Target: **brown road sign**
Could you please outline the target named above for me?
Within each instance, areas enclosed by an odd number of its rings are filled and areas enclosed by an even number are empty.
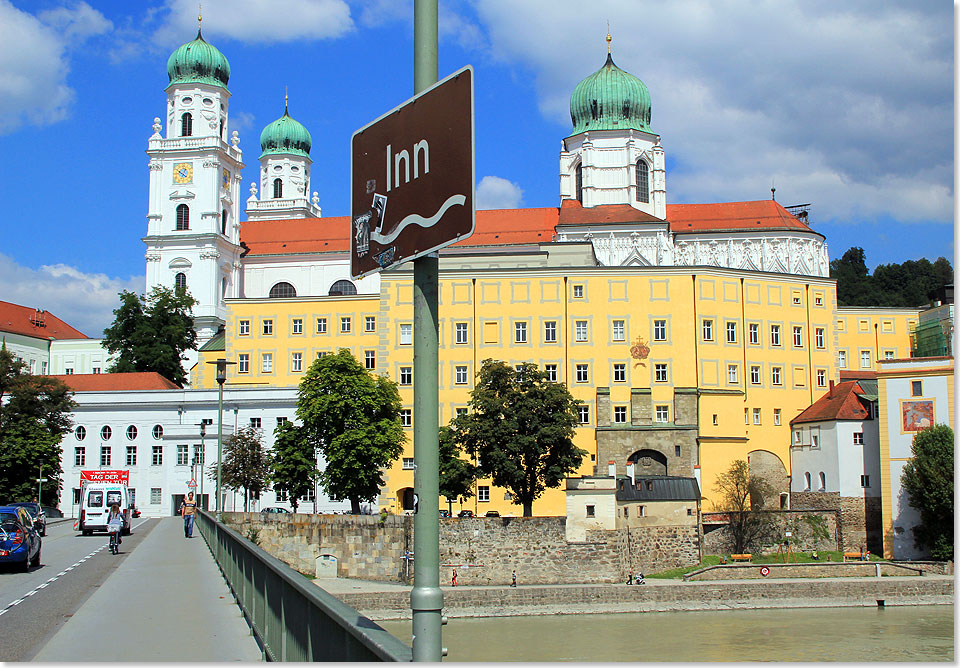
[[[355,279],[439,250],[471,235],[475,224],[474,177],[473,67],[466,66],[354,133],[352,137],[351,175],[351,271]]]

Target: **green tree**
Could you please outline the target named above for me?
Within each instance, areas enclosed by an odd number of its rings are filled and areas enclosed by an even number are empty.
[[[920,513],[920,524],[913,529],[917,548],[927,548],[934,559],[952,561],[954,549],[954,432],[948,425],[938,425],[920,431],[915,436],[912,445],[912,457],[902,471],[901,482],[909,497],[911,506]]]
[[[837,279],[837,297],[840,306],[878,306],[915,307],[929,303],[944,286],[953,283],[953,271],[949,261],[941,256],[933,264],[925,258],[918,260],[908,260],[900,264],[895,263],[878,265],[870,276],[866,263],[866,257],[862,248],[854,247],[846,251],[841,258],[831,261],[830,275]]]
[[[776,525],[770,512],[764,509],[764,502],[774,494],[774,488],[762,477],[750,473],[748,463],[743,460],[735,460],[729,469],[717,476],[715,487],[719,493],[719,499],[714,505],[718,511],[726,512],[729,518],[729,529],[733,553],[742,553],[776,538]]]
[[[524,517],[532,516],[532,504],[548,488],[558,487],[567,475],[577,470],[587,452],[575,446],[573,440],[578,400],[574,399],[564,385],[549,381],[545,373],[534,364],[524,363],[516,369],[504,362],[487,359],[483,362],[475,388],[471,393],[470,412],[455,418],[452,423],[457,441],[463,446],[466,453],[478,459],[480,473],[491,476],[494,484],[510,490],[515,505],[522,505]]]
[[[837,298],[840,306],[859,305],[872,305],[871,287],[863,249],[859,247],[852,247],[844,253],[840,259],[832,260],[830,264],[830,276],[837,279]]]
[[[473,496],[473,485],[477,478],[478,473],[477,466],[462,458],[461,449],[456,440],[453,430],[449,426],[440,427],[439,436],[439,493],[447,498],[449,509],[452,515],[452,504],[457,501],[461,502]]]
[[[223,459],[221,467],[222,484],[224,488],[244,491],[244,512],[248,511],[250,499],[258,499],[266,487],[269,474],[269,468],[267,454],[263,444],[260,430],[252,426],[243,428],[223,440]],[[209,469],[212,479],[216,481],[217,469],[215,462]]]
[[[122,372],[156,372],[182,387],[187,379],[182,364],[185,351],[196,349],[197,337],[192,318],[192,308],[197,301],[185,291],[156,286],[146,297],[126,291],[119,293],[121,304],[114,312],[115,318],[113,324],[104,331],[103,347],[118,357],[107,370],[111,373]]]
[[[318,358],[307,371],[299,387],[297,415],[310,442],[324,457],[326,464],[320,475],[320,483],[333,500],[350,499],[353,514],[359,514],[361,501],[374,500],[384,484],[383,469],[402,455],[405,438],[399,415],[401,404],[396,384],[386,377],[370,375],[346,348],[335,354]]]
[[[274,447],[268,458],[270,473],[269,477],[275,491],[282,491],[287,493],[294,511],[297,511],[299,500],[307,497],[310,492],[314,490],[314,485],[319,475],[314,447],[300,428],[288,420],[276,426]]]
[[[37,496],[37,480],[43,463],[43,477],[48,480],[43,484],[41,503],[45,505],[57,505],[62,487],[62,438],[71,428],[70,414],[76,405],[67,386],[58,380],[48,376],[35,376],[29,373],[24,362],[14,357],[3,342],[0,346],[0,499],[12,501],[29,501]]]

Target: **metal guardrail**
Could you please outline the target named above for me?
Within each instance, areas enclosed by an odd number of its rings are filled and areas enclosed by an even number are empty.
[[[210,513],[199,511],[197,519],[197,526],[219,566],[237,602],[270,661],[412,661],[412,649],[371,620],[310,582],[281,561],[268,554],[232,529],[217,523]]]

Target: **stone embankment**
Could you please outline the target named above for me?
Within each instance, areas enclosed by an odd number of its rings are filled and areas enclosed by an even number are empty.
[[[444,614],[451,618],[501,616],[715,610],[779,608],[858,607],[918,605],[952,605],[954,601],[954,581],[950,576],[930,575],[915,577],[785,579],[780,580],[687,582],[652,580],[641,586],[613,585],[522,585],[516,588],[505,586],[444,587]],[[334,581],[318,580],[314,582],[373,620],[410,619],[410,588],[384,588],[368,582],[368,587],[349,586],[345,580]]]

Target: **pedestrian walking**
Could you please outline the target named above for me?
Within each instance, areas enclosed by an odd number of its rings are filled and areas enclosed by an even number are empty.
[[[455,587],[457,586],[457,572],[455,568],[452,573],[452,586]]]
[[[180,513],[184,521],[184,528],[185,538],[192,538],[193,529],[197,504],[194,498],[194,493],[192,490],[180,505]]]
[[[517,587],[517,577],[516,572],[514,569],[512,572],[512,582],[511,587]]]

